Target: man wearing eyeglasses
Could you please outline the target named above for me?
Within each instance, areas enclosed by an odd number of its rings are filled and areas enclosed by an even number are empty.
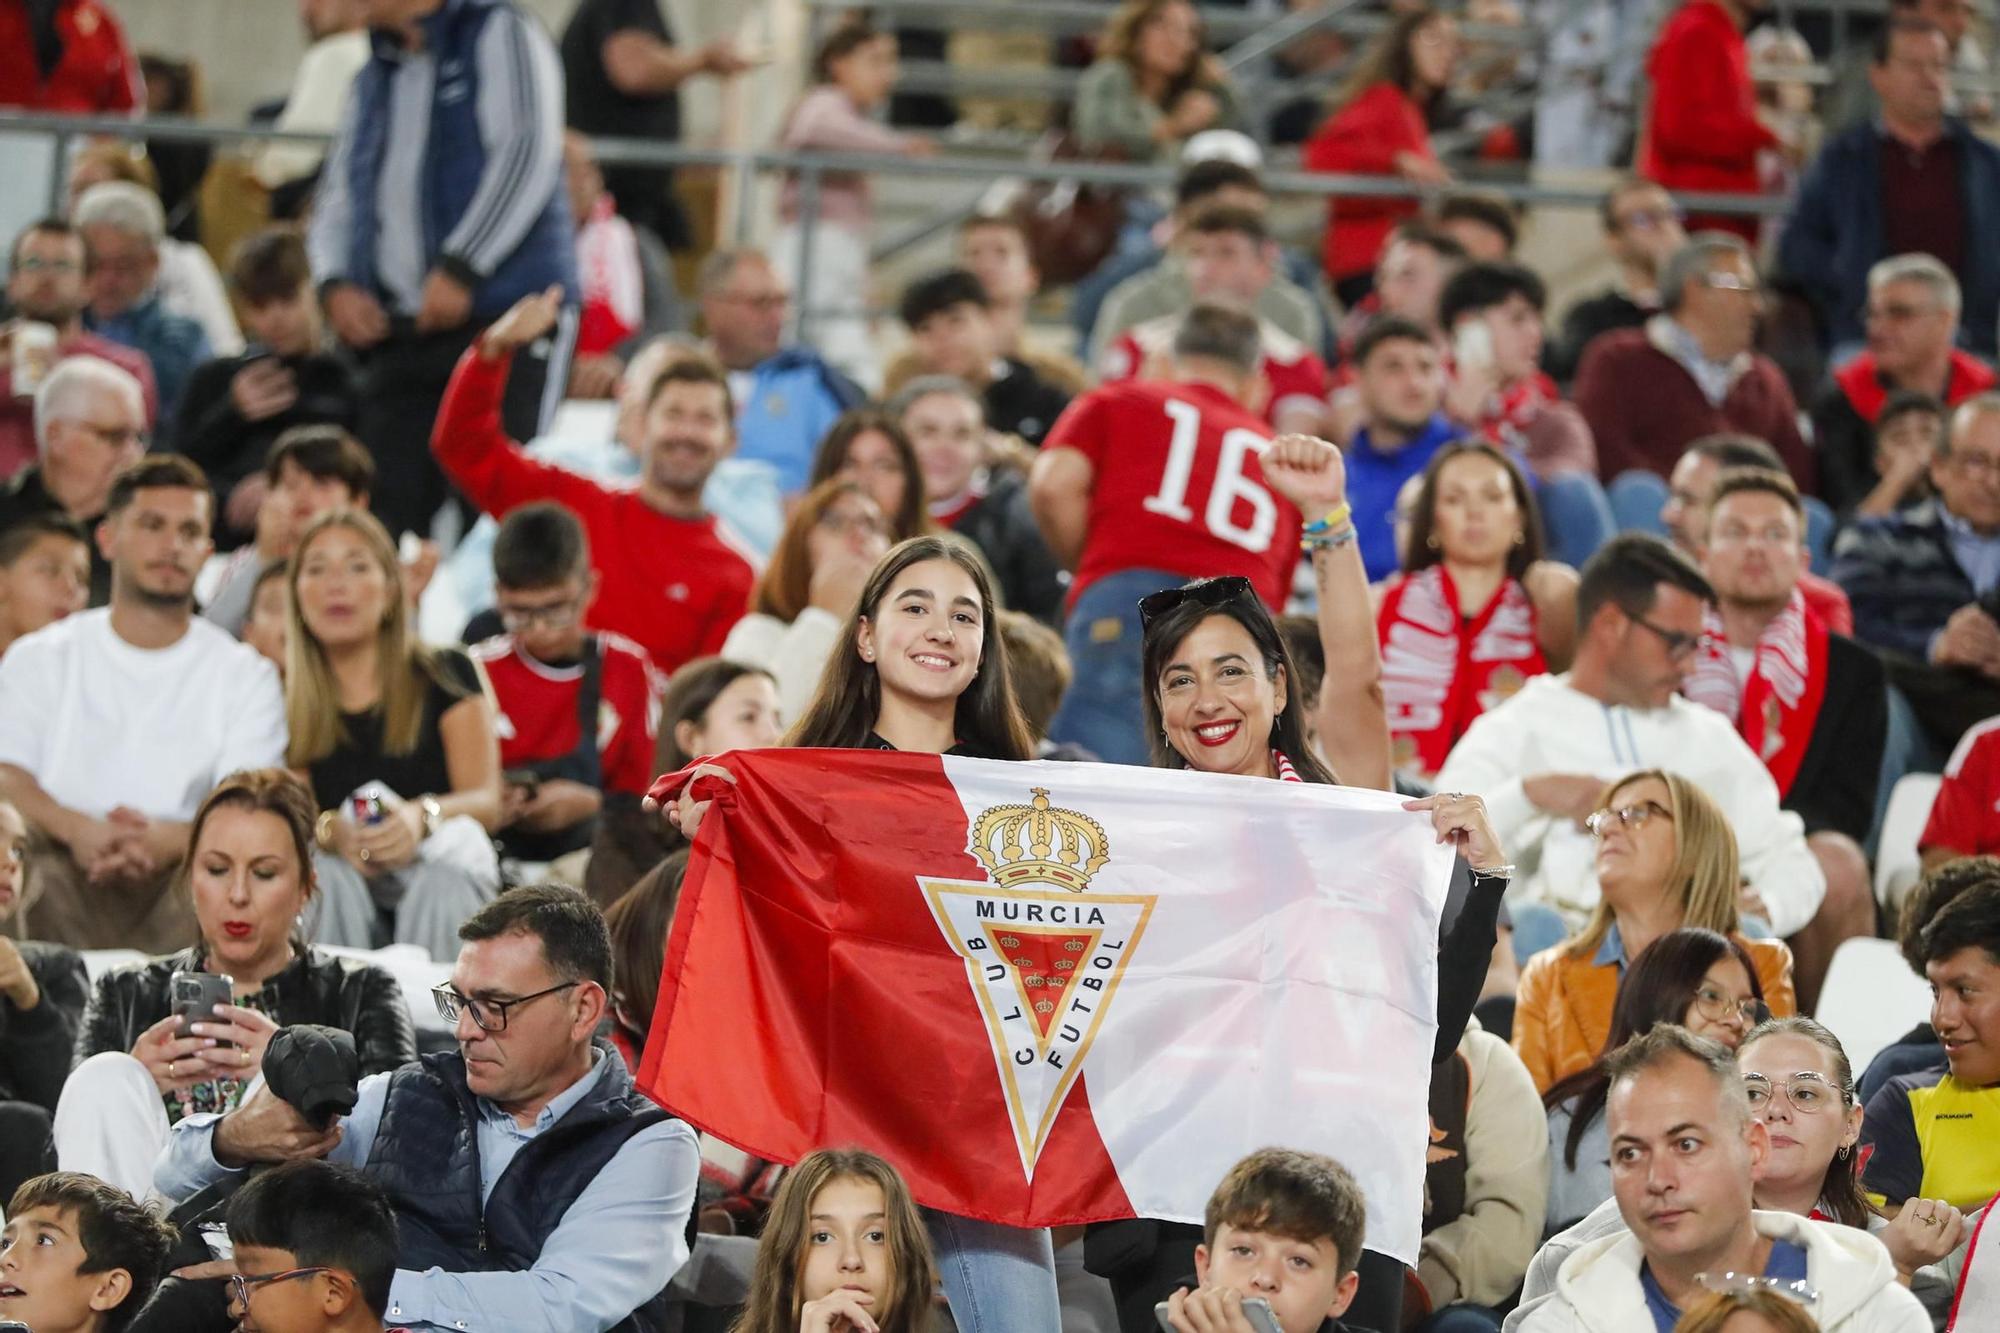
[[[1615,185],[1601,200],[1600,215],[1608,257],[1616,264],[1616,275],[1610,288],[1576,302],[1563,315],[1560,334],[1553,340],[1547,359],[1548,372],[1565,385],[1573,378],[1585,349],[1596,336],[1615,330],[1640,327],[1660,309],[1660,273],[1669,258],[1687,242],[1681,210],[1662,186],[1634,176]]]
[[[264,1088],[227,1116],[197,1115],[182,1120],[156,1168],[155,1185],[177,1200],[257,1163],[319,1158],[358,1170],[388,1194],[399,1232],[397,1265],[388,1298],[387,1323],[412,1329],[575,1330],[638,1329],[633,1313],[654,1299],[689,1253],[685,1230],[693,1202],[700,1155],[693,1132],[640,1095],[619,1055],[592,1037],[605,1014],[613,964],[603,915],[579,892],[556,885],[535,885],[504,893],[461,926],[462,947],[449,982],[433,992],[439,1010],[453,1025],[459,1048],[362,1081],[355,1110],[326,1129],[315,1127]]]

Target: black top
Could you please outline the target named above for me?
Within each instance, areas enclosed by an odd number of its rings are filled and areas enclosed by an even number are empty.
[[[1886,674],[1881,663],[1867,648],[1844,636],[1829,633],[1825,691],[1810,741],[1781,807],[1800,816],[1808,834],[1831,829],[1865,842],[1874,820],[1878,778],[1887,736]]]
[[[1614,330],[1642,326],[1655,311],[1633,301],[1621,291],[1611,289],[1579,301],[1570,308],[1563,318],[1559,335],[1551,340],[1544,357],[1545,368],[1552,377],[1565,384],[1574,378],[1585,348],[1597,335]]]
[[[14,943],[41,992],[36,1008],[24,1012],[0,995],[0,1100],[18,1100],[34,1103],[53,1113],[71,1065],[71,1054],[89,995],[89,980],[81,957],[69,948],[46,942],[27,940]]]
[[[253,423],[241,417],[230,391],[234,376],[254,361],[271,358],[268,352],[251,351],[239,356],[213,359],[196,369],[183,392],[175,433],[176,447],[203,468],[214,487],[218,517],[235,485],[263,469],[271,445],[284,431],[304,424],[334,424],[353,431],[358,415],[358,395],[354,378],[347,366],[331,355],[319,354],[280,360],[293,374],[298,391],[297,401],[282,413]],[[228,541],[218,518],[218,544],[226,550],[241,540]]]
[[[670,44],[674,41],[658,0],[580,0],[561,38],[560,49],[566,84],[566,124],[585,135],[652,139],[672,143],[680,138],[681,112],[678,92],[637,96],[621,92],[611,81],[602,59],[603,45],[618,32],[636,31]],[[658,233],[671,249],[684,249],[690,241],[678,204],[670,196],[670,169],[606,166],[602,168],[606,186],[625,217]]]
[[[987,385],[983,397],[988,424],[996,430],[1017,435],[1038,447],[1070,400],[1070,395],[1058,385],[1043,378],[1028,364],[1016,358],[1008,357],[1004,359],[1004,371]]]
[[[379,709],[340,715],[346,739],[331,754],[309,766],[316,803],[321,810],[337,809],[354,790],[371,781],[378,781],[406,800],[452,790],[440,725],[441,716],[454,705],[481,692],[480,680],[471,659],[457,648],[434,649],[435,675],[427,681],[417,747],[406,756],[383,753],[383,720]]]
[[[42,480],[38,463],[26,466],[8,482],[0,485],[0,533],[24,517],[40,514],[65,514],[63,506],[48,490]],[[111,572],[109,564],[94,539],[88,542],[91,566],[89,605],[98,608],[108,603]],[[96,515],[81,523],[87,534],[93,534],[102,515]]]
[[[1027,486],[1017,472],[997,468],[989,475],[987,494],[951,523],[953,532],[977,546],[994,573],[1003,605],[1023,612],[1051,626],[1060,626],[1062,604],[1068,588],[1068,576],[1048,547],[1031,510]]]

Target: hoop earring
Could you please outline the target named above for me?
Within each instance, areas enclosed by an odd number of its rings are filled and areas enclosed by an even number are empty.
[[[1427,536],[1426,543],[1427,548],[1433,551],[1437,551],[1441,549],[1441,543],[1437,535],[1434,533]]]
[[[1525,530],[1517,530],[1513,540],[1513,545],[1520,546],[1525,544]]]

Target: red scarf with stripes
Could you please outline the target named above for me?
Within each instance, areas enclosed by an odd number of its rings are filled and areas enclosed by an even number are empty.
[[[1711,607],[1704,618],[1707,642],[1683,691],[1687,698],[1717,710],[1734,721],[1741,736],[1763,761],[1784,797],[1796,778],[1825,695],[1828,651],[1828,629],[1795,588],[1785,609],[1766,626],[1757,643],[1754,666],[1747,681],[1739,678],[1720,615]]]
[[[1429,775],[1439,770],[1452,746],[1479,715],[1517,692],[1529,677],[1548,671],[1540,646],[1535,605],[1518,579],[1507,579],[1486,605],[1469,617],[1463,612],[1455,584],[1441,563],[1391,584],[1377,616],[1384,690],[1397,768]]]

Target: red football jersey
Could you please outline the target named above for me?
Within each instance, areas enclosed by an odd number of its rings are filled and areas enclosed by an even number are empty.
[[[1266,488],[1258,459],[1273,437],[1269,427],[1217,389],[1191,382],[1140,381],[1105,385],[1072,402],[1049,433],[1043,448],[1076,448],[1095,468],[1087,534],[1072,587],[1071,600],[1097,579],[1130,568],[1153,568],[1195,577],[1234,574],[1249,578],[1273,612],[1283,609],[1298,556],[1302,518],[1295,507]]]
[[[558,668],[529,657],[510,634],[501,634],[473,646],[471,652],[485,668],[499,708],[498,728],[503,768],[513,769],[567,756],[579,747],[579,696],[584,672],[580,663]],[[614,633],[604,632],[597,634],[601,667],[596,729],[602,790],[644,795],[652,781],[660,679],[642,647]]]
[[[1941,787],[1919,842],[1920,848],[1946,847],[1967,855],[2000,854],[2000,717],[1980,722],[1965,733],[1946,766]]]
[[[1294,407],[1323,414],[1332,385],[1328,368],[1312,350],[1269,322],[1260,320],[1262,356],[1261,369],[1264,419],[1275,428],[1279,425],[1281,412]],[[1100,383],[1110,383],[1163,375],[1181,317],[1175,314],[1134,326],[1109,344],[1101,358]]]

